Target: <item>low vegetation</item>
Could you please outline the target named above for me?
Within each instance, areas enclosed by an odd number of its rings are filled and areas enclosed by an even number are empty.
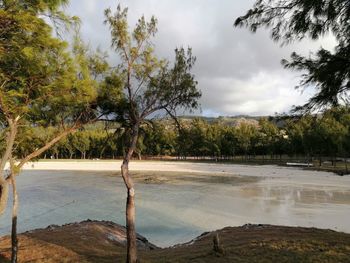
[[[311,162],[317,159],[314,164],[321,164],[325,161],[331,161],[331,166],[337,166],[336,157],[343,157],[343,160],[350,155],[350,110],[344,106],[327,111],[321,115],[307,115],[300,118],[286,117],[278,119],[261,117],[257,120],[235,119],[220,118],[208,121],[200,118],[188,119],[182,119],[182,128],[180,132],[169,119],[155,120],[143,125],[140,130],[140,134],[134,156],[135,158],[147,156],[169,156],[185,158],[187,157],[227,159],[233,161],[250,161],[258,163],[274,163],[270,160],[289,159],[296,158]],[[128,136],[119,124],[109,124],[99,123],[94,125],[90,125],[67,137],[39,157],[44,158],[61,158],[65,159],[78,158],[98,159],[115,158],[123,156],[126,149],[124,141],[128,141]],[[17,148],[17,156],[24,156],[34,148],[41,144],[45,138],[39,128],[33,128],[26,135],[21,147]],[[346,168],[344,163],[342,168]]]
[[[350,235],[329,230],[322,230],[311,228],[299,228],[264,225],[246,225],[241,227],[231,227],[204,234],[188,243],[168,248],[161,249],[149,243],[145,238],[138,236],[138,246],[141,262],[238,262],[348,262],[348,256],[350,252]],[[24,233],[19,236],[20,245],[19,256],[19,262],[117,262],[125,262],[125,228],[110,222],[86,221],[78,224],[69,224],[61,227],[53,226]],[[9,237],[0,239],[0,262],[9,262],[10,252],[10,246]],[[213,239],[217,234],[219,239],[220,252],[214,250],[214,244]]]

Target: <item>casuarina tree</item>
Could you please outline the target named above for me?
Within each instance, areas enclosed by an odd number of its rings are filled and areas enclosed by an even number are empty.
[[[68,23],[73,20],[60,12],[59,7],[67,1],[24,1],[9,0],[0,2],[0,111],[1,128],[5,135],[5,144],[0,162],[0,215],[5,210],[8,197],[8,185],[12,184],[14,194],[12,236],[12,262],[17,262],[17,240],[16,235],[18,196],[14,179],[24,164],[40,155],[66,136],[94,118],[93,110],[91,106],[96,103],[97,92],[96,83],[91,77],[89,64],[85,54],[85,50],[76,37],[73,48],[69,51],[67,43],[53,36],[51,26],[42,18],[47,15],[64,23]],[[22,158],[18,159],[15,153],[15,148],[20,146],[22,135],[34,127],[41,127],[55,130],[51,137],[38,147],[34,148]],[[10,163],[10,172],[6,177],[5,170],[6,163]]]
[[[137,263],[137,255],[135,221],[135,192],[134,183],[129,172],[129,163],[136,149],[140,127],[149,117],[158,112],[174,115],[176,109],[193,109],[198,107],[198,100],[201,95],[191,70],[195,62],[191,49],[186,50],[182,48],[176,49],[173,64],[168,61],[157,58],[154,52],[154,47],[151,40],[157,31],[157,20],[153,17],[148,21],[142,16],[132,31],[129,31],[127,16],[128,10],[119,6],[114,14],[109,8],[105,12],[105,23],[109,25],[112,39],[112,47],[119,56],[121,62],[111,77],[106,79],[105,91],[101,98],[101,107],[108,116],[120,121],[126,127],[130,134],[121,168],[121,172],[127,191],[126,217],[127,237],[127,262]]]
[[[282,64],[287,68],[303,71],[302,79],[299,87],[306,87],[311,86],[316,88],[316,94],[304,105],[295,109],[298,110],[310,111],[314,109],[322,109],[332,106],[336,106],[340,104],[349,104],[350,99],[350,0],[258,0],[250,10],[243,16],[236,19],[235,26],[246,26],[253,32],[262,27],[270,28],[272,39],[287,44],[295,40],[300,40],[304,38],[309,38],[315,40],[320,38],[327,34],[333,35],[337,41],[334,50],[328,50],[321,48],[314,54],[307,57],[292,53],[290,60],[282,60]]]

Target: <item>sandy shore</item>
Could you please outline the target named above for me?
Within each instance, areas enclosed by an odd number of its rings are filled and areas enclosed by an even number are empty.
[[[290,180],[295,179],[306,184],[310,184],[340,186],[350,186],[350,176],[341,177],[329,172],[323,172],[308,170],[303,170],[302,168],[290,167],[284,167],[273,165],[251,165],[200,163],[169,161],[132,161],[130,164],[130,171],[160,171],[198,173],[219,174],[223,175],[227,174],[231,175],[252,176],[278,179],[283,181],[287,180],[290,184]],[[24,166],[23,170],[51,170],[56,171],[60,170],[81,171],[114,171],[118,172],[121,164],[121,160],[111,161],[95,160],[97,161],[61,160],[59,161],[41,161],[28,163]]]
[[[293,167],[282,167],[274,165],[246,165],[214,163],[198,163],[171,161],[132,161],[130,164],[130,170],[139,171],[167,171],[190,172],[227,173],[231,173],[244,175],[265,176],[272,176],[277,172],[281,175],[297,175],[301,174],[306,175],[312,175],[316,174],[326,176],[333,173],[309,171]],[[22,168],[25,170],[69,170],[92,171],[115,171],[120,169],[121,160],[109,161],[98,160],[90,161],[58,160],[56,161],[47,161],[29,162]]]

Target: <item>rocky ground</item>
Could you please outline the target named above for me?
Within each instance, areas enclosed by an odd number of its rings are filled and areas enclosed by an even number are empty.
[[[350,234],[341,233],[329,230],[323,230],[312,228],[289,227],[266,225],[245,225],[241,227],[229,227],[213,232],[205,233],[188,243],[162,249],[148,242],[146,238],[138,235],[138,245],[141,262],[350,262]],[[61,226],[50,226],[46,228],[25,232],[19,236],[20,247],[19,254],[19,262],[125,262],[125,228],[115,223],[103,221],[88,221]],[[10,254],[10,240],[8,236],[0,239],[0,262],[9,262]],[[214,239],[218,234],[219,240],[219,249],[214,250]]]

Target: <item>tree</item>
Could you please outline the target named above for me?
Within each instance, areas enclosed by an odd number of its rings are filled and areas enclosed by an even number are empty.
[[[206,135],[207,135],[208,125],[204,120],[196,118],[191,123],[189,131],[190,146],[189,148],[190,152],[189,153],[193,156],[206,156],[210,155],[210,150],[208,146],[209,146],[207,140],[208,139]]]
[[[86,159],[86,153],[88,150],[90,146],[90,142],[89,133],[86,131],[78,131],[80,132],[76,132],[72,138],[72,143],[76,150],[77,149],[79,151],[81,159]]]
[[[187,52],[182,48],[175,50],[175,59],[172,68],[169,62],[163,60],[159,60],[154,54],[154,50],[151,39],[157,31],[157,20],[153,17],[147,22],[143,16],[139,19],[133,31],[129,33],[127,18],[127,9],[122,9],[119,5],[117,11],[113,14],[110,8],[105,11],[105,23],[109,25],[111,31],[112,41],[112,46],[119,55],[121,62],[118,68],[119,80],[116,86],[106,85],[108,94],[113,93],[113,90],[119,91],[122,87],[124,91],[121,100],[111,101],[103,105],[113,106],[105,109],[105,112],[113,113],[123,120],[123,125],[129,128],[130,139],[127,145],[127,150],[122,163],[121,170],[122,175],[127,191],[126,219],[127,233],[127,262],[137,262],[136,232],[135,229],[135,193],[134,184],[129,172],[129,163],[136,148],[139,135],[140,125],[150,116],[156,112],[161,111],[175,116],[175,110],[180,107],[183,109],[196,108],[198,105],[197,100],[201,94],[197,89],[194,77],[190,72],[195,61],[189,48]],[[106,96],[108,100],[111,96]]]
[[[210,150],[210,152],[211,156],[215,157],[219,157],[221,154],[221,144],[220,146],[221,140],[220,141],[221,133],[221,127],[217,124],[214,124],[210,125],[207,131],[207,139],[208,147]]]
[[[302,79],[299,87],[315,86],[317,91],[315,95],[304,105],[294,110],[300,110],[309,111],[319,108],[323,109],[329,106],[336,106],[342,103],[349,104],[350,100],[350,31],[350,6],[348,0],[314,0],[310,1],[290,0],[258,0],[250,10],[243,16],[237,18],[234,24],[236,26],[246,26],[253,32],[262,27],[267,27],[271,28],[271,36],[273,40],[286,44],[294,40],[300,40],[306,37],[313,39],[317,39],[331,32],[335,37],[337,42],[334,52],[321,48],[314,54],[307,58],[293,52],[291,56],[291,61],[282,60],[282,64],[287,68],[303,71]]]
[[[152,121],[151,125],[147,125],[144,130],[144,136],[143,141],[145,153],[148,155],[158,156],[161,155],[172,155],[174,152],[175,133],[172,126],[168,127],[159,121]]]
[[[339,153],[343,153],[346,137],[348,134],[348,128],[341,122],[341,118],[337,116],[341,111],[338,109],[332,109],[324,112],[324,114],[314,119],[315,121],[313,126],[309,133],[310,140],[313,145],[314,152],[320,156],[328,156],[334,159]],[[344,113],[339,114],[343,117]]]
[[[234,156],[235,152],[236,154],[237,143],[238,145],[237,139],[235,135],[235,131],[234,128],[226,126],[227,127],[222,127],[221,138],[221,152],[226,156]]]
[[[242,122],[235,130],[235,136],[237,139],[239,148],[240,148],[242,153],[246,156],[251,149],[252,149],[254,145],[253,144],[254,138],[256,138],[258,134],[257,128],[253,125],[245,122]]]
[[[39,156],[66,136],[94,117],[91,106],[94,102],[97,94],[95,81],[90,78],[89,70],[84,48],[79,41],[75,41],[73,49],[74,56],[69,50],[67,43],[52,36],[52,29],[41,16],[48,15],[52,18],[56,18],[65,23],[68,18],[58,8],[67,1],[58,0],[54,1],[23,1],[9,0],[0,2],[0,45],[0,118],[2,122],[2,128],[6,135],[5,146],[0,163],[0,215],[6,207],[8,195],[8,184],[12,184],[14,196],[12,227],[12,262],[17,262],[17,238],[16,234],[17,220],[18,196],[15,183],[15,178],[25,163]],[[47,129],[54,128],[53,136],[41,142],[39,147],[34,147],[29,151],[16,156],[14,149],[31,148],[26,146],[22,147],[29,140],[22,140],[20,135],[32,136],[29,131],[35,126]],[[10,174],[5,178],[4,170],[7,162],[11,162]]]
[[[177,125],[178,129],[178,135],[176,138],[176,143],[177,147],[176,148],[177,156],[180,158],[186,159],[187,156],[193,153],[193,140],[191,130],[187,127],[182,127],[185,125],[179,120]]]
[[[279,132],[277,127],[273,123],[269,121],[265,118],[261,118],[259,121],[259,135],[260,143],[263,148],[263,152],[271,155],[276,152],[275,145],[278,139],[278,136]]]

